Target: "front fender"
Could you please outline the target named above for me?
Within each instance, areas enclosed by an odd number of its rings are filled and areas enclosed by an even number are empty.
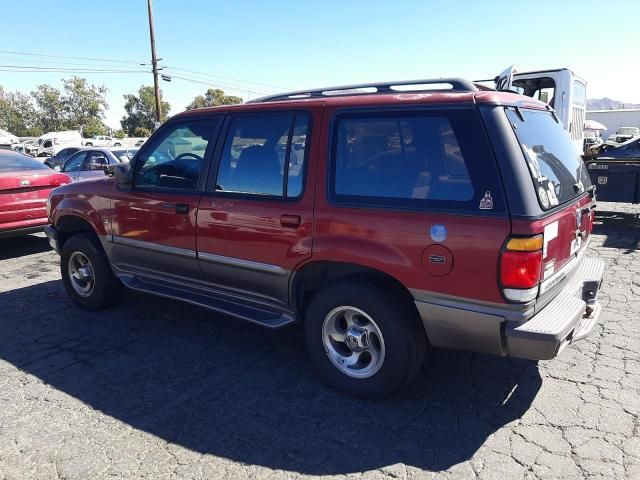
[[[61,219],[66,216],[73,216],[81,218],[89,224],[98,236],[104,236],[111,235],[110,216],[110,200],[105,198],[92,195],[84,195],[72,197],[63,197],[54,205],[52,201],[52,209],[50,221],[55,226],[59,226]]]

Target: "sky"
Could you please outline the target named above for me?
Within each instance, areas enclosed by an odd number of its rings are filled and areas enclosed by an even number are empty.
[[[173,81],[161,83],[164,99],[170,102],[172,115],[183,110],[194,97],[213,87],[247,99],[285,90],[380,81],[442,77],[491,78],[512,64],[520,71],[568,67],[588,81],[588,98],[610,97],[620,101],[640,103],[640,27],[640,2],[636,0],[592,0],[485,1],[450,2],[426,0],[309,1],[277,0],[263,1],[175,0],[153,0],[158,58]],[[108,88],[106,124],[117,129],[124,110],[123,94],[136,92],[141,85],[152,85],[146,0],[23,0],[2,2],[3,24],[0,33],[0,86],[27,93],[43,82],[61,88],[61,79],[76,75]],[[15,65],[69,70],[57,72],[15,72]],[[72,73],[73,69],[104,70],[100,72]],[[49,56],[96,58],[91,61]],[[42,55],[15,55],[7,51]]]

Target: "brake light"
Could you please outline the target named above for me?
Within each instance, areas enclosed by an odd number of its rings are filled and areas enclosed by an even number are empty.
[[[539,283],[542,258],[542,252],[519,252],[505,251],[502,256],[501,263],[501,281],[503,286],[507,288],[527,289],[535,286]]]
[[[514,301],[525,302],[533,299],[537,296],[539,283],[541,278],[543,235],[538,235],[533,237],[516,237],[509,239],[500,259],[500,281],[505,297],[509,300]]]

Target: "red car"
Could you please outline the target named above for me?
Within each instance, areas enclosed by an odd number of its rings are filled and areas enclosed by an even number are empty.
[[[601,312],[597,297],[604,270],[603,261],[586,257],[595,206],[594,190],[579,154],[552,110],[545,103],[511,93],[488,90],[457,78],[329,88],[283,94],[240,105],[194,110],[172,117],[147,141],[129,165],[116,166],[114,177],[62,187],[52,192],[48,236],[52,247],[61,254],[61,270],[66,290],[77,305],[92,311],[114,304],[123,287],[188,302],[272,328],[303,321],[312,364],[327,383],[343,391],[369,398],[386,396],[413,381],[430,346],[463,349],[528,359],[549,359],[591,332]]]
[[[0,150],[0,237],[14,236],[42,231],[43,226],[48,223],[46,204],[50,191],[54,188],[70,182],[69,176],[55,172],[41,162],[19,153],[8,150]]]

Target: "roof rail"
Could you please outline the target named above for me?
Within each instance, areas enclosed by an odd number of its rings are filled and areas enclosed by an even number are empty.
[[[423,87],[427,85],[451,85],[450,89],[435,88],[432,90],[471,91],[477,91],[478,89],[473,83],[467,80],[459,78],[439,78],[435,79],[409,80],[393,82],[386,82],[359,84],[338,86],[316,89],[294,91],[271,95],[251,100],[245,103],[259,103],[275,101],[281,101],[312,98],[327,98],[339,96],[365,95],[391,93],[411,93],[431,91],[429,88],[395,88],[398,87],[406,87],[410,86]],[[368,91],[357,91],[366,89]]]

